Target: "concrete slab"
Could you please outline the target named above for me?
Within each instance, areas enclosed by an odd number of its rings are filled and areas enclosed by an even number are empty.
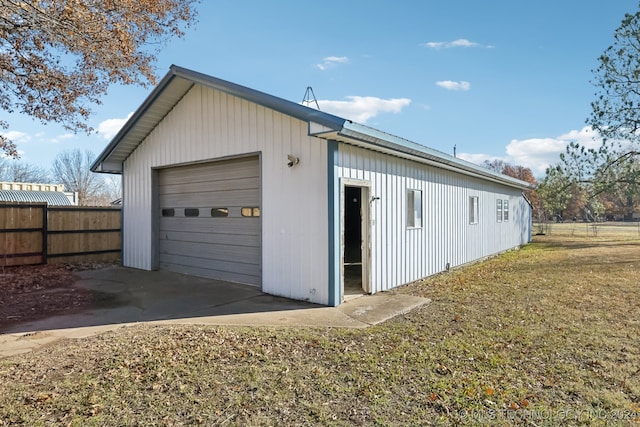
[[[62,338],[81,338],[141,322],[156,324],[256,325],[263,326],[365,328],[429,303],[428,299],[388,292],[352,299],[336,307],[326,307],[264,294],[256,287],[166,272],[152,272],[119,267],[79,272],[76,286],[93,292],[96,302],[95,306],[85,311],[54,316],[44,319],[14,326],[0,336],[0,358],[31,351]]]
[[[374,325],[383,322],[399,315],[405,314],[414,309],[424,305],[431,301],[427,299],[403,294],[397,294],[388,292],[378,293],[379,294],[370,295],[352,300],[338,306],[337,309],[349,317],[360,322],[370,325]]]

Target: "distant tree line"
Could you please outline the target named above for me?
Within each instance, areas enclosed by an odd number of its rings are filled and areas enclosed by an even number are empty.
[[[96,156],[91,150],[70,149],[59,153],[54,159],[49,170],[30,163],[11,158],[0,158],[0,181],[7,182],[40,183],[63,184],[66,191],[78,193],[78,204],[84,206],[107,206],[121,197],[120,177],[115,175],[108,175],[96,174],[90,171],[90,167]]]
[[[544,177],[539,183],[529,168],[518,165],[512,165],[501,160],[483,161],[482,166],[489,169],[533,184],[535,188],[523,192],[533,207],[533,219],[537,222],[560,221],[598,221],[608,219],[632,219],[637,207],[638,195],[633,186],[627,184],[612,186],[605,188],[592,186],[585,182],[577,183],[565,174],[563,168],[556,165],[548,168]]]

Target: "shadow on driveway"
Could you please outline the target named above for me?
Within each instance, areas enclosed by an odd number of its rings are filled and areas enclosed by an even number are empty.
[[[107,269],[83,271],[75,274],[80,279],[73,285],[91,292],[94,302],[93,306],[70,314],[56,314],[44,319],[13,325],[2,333],[15,333],[31,331],[38,331],[140,322],[208,317],[241,314],[278,312],[292,310],[305,310],[324,307],[314,304],[271,296],[263,293],[257,287],[191,276],[170,272],[146,271],[121,267],[112,267]]]

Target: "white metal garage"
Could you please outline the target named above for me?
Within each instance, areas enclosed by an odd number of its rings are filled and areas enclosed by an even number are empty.
[[[258,156],[237,159],[163,169],[158,171],[158,189],[160,214],[159,227],[159,268],[163,269],[205,277],[261,286],[261,240],[260,197],[260,169]]]
[[[264,293],[333,306],[339,305],[348,291],[353,271],[357,293],[379,292],[525,244],[531,237],[531,207],[521,193],[529,184],[379,130],[246,87],[174,65],[92,165],[92,171],[123,174],[123,266],[151,270],[159,268],[259,285]]]

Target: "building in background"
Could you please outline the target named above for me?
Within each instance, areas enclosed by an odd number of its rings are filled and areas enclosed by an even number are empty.
[[[50,205],[61,206],[78,205],[78,192],[65,192],[62,184],[21,183],[17,182],[0,182],[0,201],[9,202],[46,202]]]

